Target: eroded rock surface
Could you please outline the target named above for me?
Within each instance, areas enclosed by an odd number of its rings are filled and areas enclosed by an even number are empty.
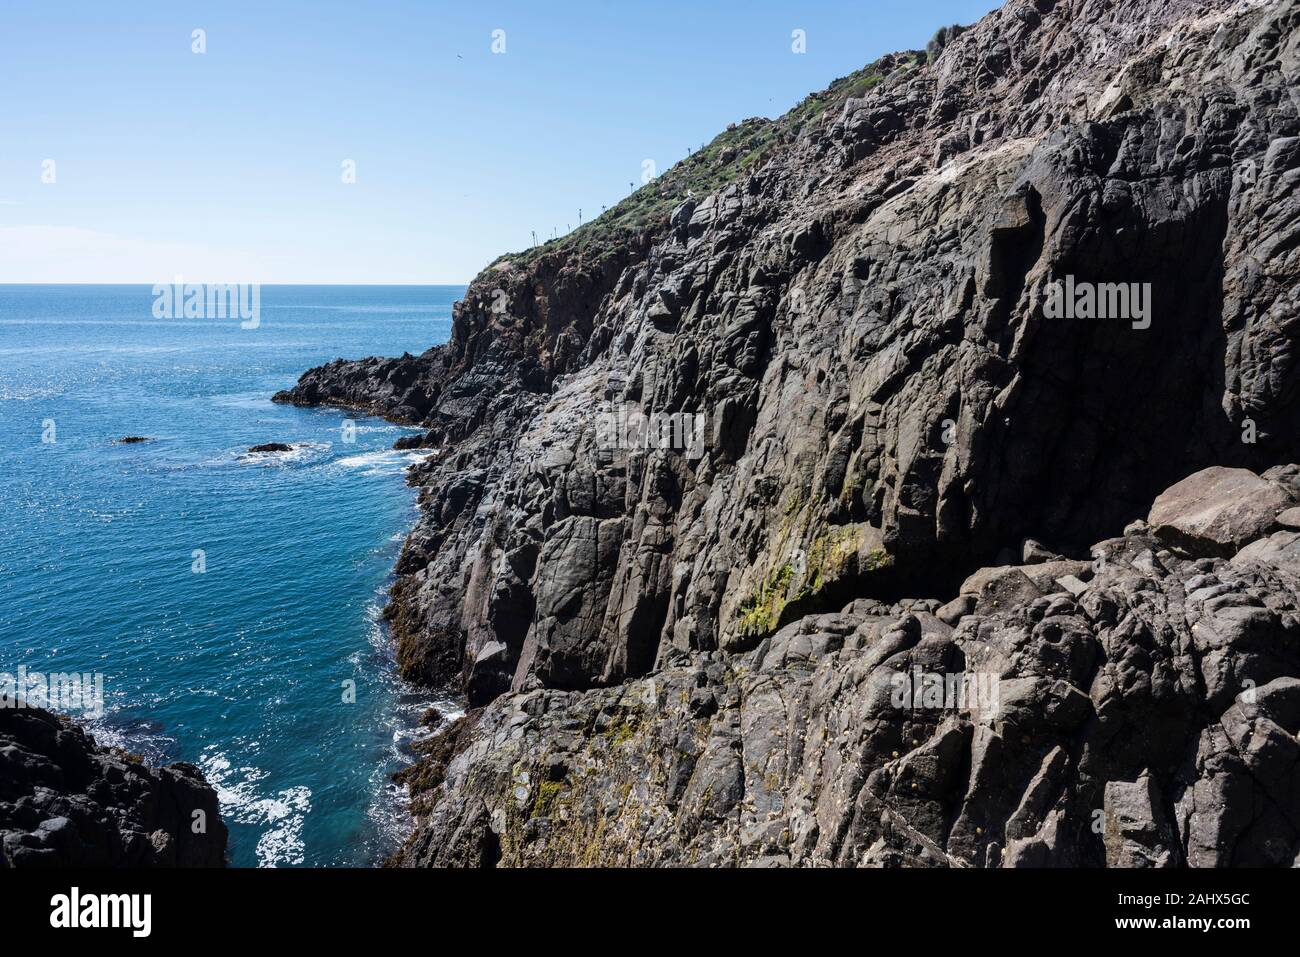
[[[451,342],[418,357],[330,363],[277,399],[365,409],[428,428],[421,444],[439,450],[414,469],[423,516],[405,545],[388,611],[406,678],[464,690],[482,713],[460,785],[472,807],[449,795],[424,809],[412,861],[579,859],[580,834],[525,839],[542,821],[531,768],[526,808],[489,803],[473,775],[504,775],[500,746],[525,763],[565,728],[570,751],[605,740],[603,715],[651,698],[645,734],[621,742],[628,772],[591,801],[618,802],[629,838],[596,841],[599,859],[872,863],[1285,862],[1287,828],[1240,796],[1250,775],[1222,717],[1246,676],[1281,715],[1290,650],[1288,563],[1248,564],[1251,554],[1292,555],[1285,522],[1263,542],[1257,516],[1287,498],[1295,476],[1266,470],[1300,458],[1300,390],[1295,389],[1300,171],[1300,8],[1295,0],[1014,0],[921,57],[886,57],[870,83],[833,87],[776,122],[737,178],[617,243],[583,242],[495,262],[457,304]],[[872,697],[838,666],[916,637],[895,650],[948,666],[979,650],[1019,708],[987,722],[927,721],[873,732]],[[788,737],[847,737],[865,751],[817,750],[817,771],[802,768],[807,743],[775,745],[774,765],[743,738],[761,662],[791,627],[816,654],[763,684],[792,710],[764,715]],[[1204,519],[1171,486],[1207,467],[1249,471],[1260,495],[1242,516],[1222,504]],[[630,413],[705,418],[703,450],[609,442],[609,417]],[[1226,567],[1229,592],[1192,638],[1177,638],[1191,580]],[[1046,307],[1063,285],[1124,299],[1142,313],[1066,319]],[[1124,822],[1090,831],[1111,782]],[[1117,563],[1093,574],[1088,546],[1127,527],[1102,556]],[[663,694],[711,712],[705,727],[668,708]],[[1181,807],[1179,821],[1144,819],[1143,804]],[[1120,624],[1152,635],[1107,652]],[[904,627],[899,599],[932,596]],[[1021,647],[1045,619],[1055,640]],[[960,594],[969,575],[994,566],[976,592]],[[649,792],[658,770],[680,783]],[[1189,752],[1187,728],[1208,729]]]
[[[413,787],[420,826],[401,857],[405,864],[605,865],[1212,866],[1292,866],[1300,862],[1300,566],[1200,557],[1168,548],[1145,530],[1096,544],[1093,566],[1081,595],[1060,586],[1017,596],[1003,607],[961,615],[955,628],[931,614],[936,600],[884,604],[860,598],[838,613],[811,615],[785,626],[743,656],[703,651],[676,655],[654,674],[613,688],[578,693],[544,689],[504,696],[455,726],[456,747],[437,751],[438,777]]]
[[[123,752],[102,748],[80,727],[41,708],[0,708],[0,867],[224,867],[228,831],[220,818],[216,793],[192,764],[178,763],[152,769]]]

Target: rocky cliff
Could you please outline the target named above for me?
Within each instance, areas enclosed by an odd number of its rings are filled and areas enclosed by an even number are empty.
[[[1095,544],[1091,563],[1030,554],[1031,563],[982,569],[961,585],[954,601],[856,599],[838,612],[802,616],[743,654],[700,652],[673,655],[650,675],[612,688],[581,692],[542,689],[503,696],[449,730],[407,775],[421,825],[400,858],[407,865],[790,865],[1010,867],[1023,866],[1290,866],[1300,863],[1300,799],[1295,772],[1300,750],[1300,473],[1294,465],[1259,476],[1241,469],[1208,469],[1174,486],[1120,536]]]
[[[1245,0],[1015,0],[964,31],[948,31],[928,52],[887,56],[774,121],[749,120],[570,238],[493,263],[457,306],[451,342],[419,357],[335,363],[310,372],[279,400],[342,405],[425,425],[433,455],[414,471],[423,515],[404,548],[388,612],[408,679],[462,688],[478,710],[409,775],[420,821],[405,863],[719,862],[952,863],[1291,863],[1300,819],[1247,758],[1257,716],[1228,716],[1247,679],[1271,723],[1294,735],[1288,680],[1294,679],[1294,583],[1284,561],[1237,570],[1238,540],[1211,548],[1132,525],[1164,489],[1205,467],[1231,467],[1289,497],[1287,477],[1264,470],[1300,459],[1300,397],[1294,373],[1300,246],[1296,185],[1300,179],[1299,4]],[[878,699],[878,670],[987,678],[1000,706],[936,711]],[[633,415],[704,424],[702,442],[623,440]],[[992,573],[1028,561],[1051,572]],[[1094,575],[1090,547],[1100,540],[1105,567]]]
[[[81,727],[41,708],[0,708],[0,867],[224,867],[228,831],[220,818],[216,793],[193,765],[178,763],[153,770],[125,752],[100,747]]]

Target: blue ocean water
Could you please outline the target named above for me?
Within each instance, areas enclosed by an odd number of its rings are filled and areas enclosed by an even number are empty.
[[[405,430],[376,419],[357,418],[354,442],[344,412],[276,406],[269,399],[307,368],[335,358],[418,352],[449,337],[451,306],[464,287],[263,286],[258,328],[245,330],[236,319],[154,319],[148,286],[0,286],[0,493],[5,526],[0,538],[0,670],[103,673],[105,714],[88,720],[97,737],[157,761],[186,760],[199,765],[219,790],[234,865],[371,865],[395,848],[406,822],[401,795],[388,778],[402,763],[420,714],[431,705],[450,713],[456,706],[405,686],[393,675],[391,643],[379,615],[393,563],[415,515],[415,491],[404,484],[404,470],[417,454],[389,448]],[[291,454],[249,456],[247,447],[269,441],[294,444]],[[152,437],[146,444],[114,444],[127,434]],[[355,703],[344,701],[348,681],[355,682]]]

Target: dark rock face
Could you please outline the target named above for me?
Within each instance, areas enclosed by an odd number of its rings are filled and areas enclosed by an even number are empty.
[[[763,858],[885,863],[936,861],[1235,863],[1286,858],[1234,796],[1232,837],[1208,837],[1193,810],[1216,802],[1216,790],[1188,798],[1168,762],[1201,760],[1224,770],[1195,787],[1238,787],[1231,740],[1185,741],[1212,683],[1219,717],[1234,677],[1185,671],[1223,649],[1176,643],[1172,618],[1149,619],[1147,596],[1181,609],[1180,589],[1205,570],[1178,564],[1093,610],[1088,547],[1147,514],[1158,494],[1205,467],[1250,471],[1264,489],[1246,512],[1167,520],[1160,508],[1121,547],[1219,565],[1244,543],[1286,568],[1294,531],[1260,534],[1256,516],[1291,479],[1258,474],[1300,457],[1300,390],[1295,389],[1300,169],[1300,7],[1295,0],[1014,1],[946,41],[928,66],[900,65],[868,92],[784,132],[765,160],[717,193],[690,198],[630,244],[498,263],[477,279],[456,309],[452,341],[419,357],[334,363],[310,372],[279,400],[352,406],[429,427],[426,443],[441,450],[414,470],[423,516],[405,545],[388,611],[406,678],[461,689],[486,708],[471,763],[492,762],[493,715],[524,707],[537,723],[530,747],[551,747],[550,714],[580,754],[627,695],[671,693],[709,716],[706,727],[665,716],[664,735],[707,735],[686,748],[663,736],[624,751],[629,773],[670,775],[681,787],[619,805],[657,809],[663,828],[636,826],[638,845],[598,842],[598,859],[733,861]],[[745,665],[792,627],[818,649],[808,682],[852,633],[854,654],[902,654],[954,668],[974,652],[941,629],[1033,630],[1067,600],[1036,664],[1005,644],[990,663],[1056,722],[996,741],[973,723],[895,728],[834,775],[800,783],[791,767],[745,765]],[[448,792],[416,842],[489,819],[504,861],[571,860],[547,837],[535,856],[520,843],[538,818],[463,784],[481,803],[468,808]],[[617,448],[601,430],[612,409],[706,418],[703,454],[658,445]],[[831,738],[876,718],[847,677],[803,691],[771,678],[792,706],[789,729],[821,712]],[[1147,698],[1091,692],[1114,628],[1149,627],[1122,678],[1152,687]],[[975,817],[948,834],[988,748],[989,773],[1022,782]],[[1120,731],[1102,755],[1077,752],[1090,701]],[[1077,817],[1115,806],[1114,856]],[[1154,813],[1182,800],[1188,811],[1177,849]],[[1290,583],[1269,578],[1254,598],[1282,616]],[[1124,755],[1128,727],[1162,735],[1150,750]],[[833,804],[829,817],[790,817],[798,800]],[[755,773],[779,781],[744,813]],[[1214,489],[1170,490],[1175,499],[1213,500]],[[921,613],[897,604],[906,595],[934,596]],[[994,565],[975,590],[962,585],[975,570]],[[407,858],[434,862],[432,842]]]
[[[1300,798],[1293,775],[1300,748],[1300,552],[1279,563],[1243,550],[1233,559],[1199,557],[1165,546],[1145,526],[1096,545],[1081,593],[1045,582],[1016,593],[1003,606],[959,615],[955,628],[931,613],[937,601],[855,601],[838,613],[807,616],[782,628],[744,656],[699,651],[675,656],[653,675],[612,688],[577,693],[543,689],[500,697],[430,749],[436,775],[410,773],[421,825],[400,859],[405,865],[485,864],[484,847],[506,865],[796,864],[944,866],[1292,866],[1300,863]],[[944,683],[913,682],[918,671]],[[985,590],[1010,576],[989,577]]]
[[[325,403],[348,408],[366,414],[382,415],[394,421],[405,423],[418,422],[428,415],[438,395],[438,389],[429,375],[436,369],[443,349],[432,349],[417,359],[408,354],[396,359],[369,358],[355,362],[336,361],[305,374],[294,389],[275,394],[274,401],[307,406]]]
[[[220,819],[216,794],[196,767],[181,762],[152,770],[124,753],[100,748],[86,732],[67,720],[39,708],[0,708],[0,867],[224,867],[228,831]]]

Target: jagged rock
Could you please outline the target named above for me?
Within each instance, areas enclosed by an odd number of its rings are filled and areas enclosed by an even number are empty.
[[[159,866],[224,867],[228,831],[220,818],[216,793],[193,764],[177,763],[154,769],[127,753],[99,747],[90,735],[69,720],[35,707],[0,707],[0,867],[155,867]]]
[[[339,360],[304,374],[294,388],[275,394],[273,401],[302,405],[330,404],[365,414],[379,415],[404,424],[419,422],[428,415],[439,393],[439,387],[430,380],[438,369],[443,350],[435,347],[417,358],[407,354],[397,359],[368,358],[354,362]]]
[[[509,660],[507,647],[502,642],[489,642],[481,648],[471,668],[469,677],[466,684],[466,695],[471,706],[479,706],[488,702],[509,689],[512,673],[508,666]]]
[[[1144,775],[1135,782],[1110,781],[1106,784],[1104,802],[1106,862],[1108,867],[1166,867],[1173,863],[1176,844],[1171,825],[1165,814],[1159,790],[1152,778]]]
[[[556,515],[625,520],[610,543],[614,566],[594,579],[592,606],[566,627],[590,654],[555,680],[589,686],[642,672],[671,649],[751,646],[754,633],[780,626],[785,604],[834,601],[855,588],[894,596],[945,573],[958,577],[1032,533],[1069,552],[1136,516],[1164,486],[1206,464],[1262,466],[1300,454],[1297,399],[1286,387],[1289,325],[1261,319],[1291,310],[1287,178],[1298,124],[1283,79],[1296,56],[1285,5],[1143,3],[1143,18],[1073,0],[1027,15],[1014,3],[952,40],[930,66],[894,70],[868,94],[845,100],[839,134],[784,139],[766,163],[718,193],[687,201],[644,232],[588,257],[576,251],[493,265],[457,306],[451,342],[417,357],[336,362],[309,373],[279,401],[338,404],[429,426],[425,445],[447,451],[411,474],[429,504],[400,561],[391,619],[401,639],[403,673],[418,680],[463,683],[484,643],[502,641],[517,670],[532,632],[540,645],[538,554],[570,533]],[[1099,280],[1151,281],[1155,311],[1150,328],[1045,319],[1041,304],[1048,283],[1089,263]],[[706,415],[713,443],[698,460],[675,451],[602,449],[596,435],[602,403]],[[943,135],[974,127],[971,148],[932,174],[919,159]],[[871,528],[880,546],[853,563],[839,561],[840,540]],[[483,476],[468,498],[447,509],[440,492],[467,470]],[[769,586],[791,568],[830,551],[830,568],[807,562],[779,596]],[[1124,111],[1094,100],[1118,76],[1124,77]],[[825,145],[864,130],[847,163]],[[552,657],[532,654],[512,685],[526,683]],[[1261,438],[1243,444],[1237,420],[1248,413]],[[864,200],[877,182],[901,188],[886,201]],[[1190,131],[1178,149],[1164,138],[1172,123]],[[1105,43],[1080,38],[1085,21]]]
[[[455,743],[436,749],[434,784],[413,789],[419,827],[397,861],[409,866],[454,862],[445,848],[493,846],[502,865],[826,865],[1014,867],[1025,866],[1289,866],[1300,848],[1300,795],[1293,773],[1300,751],[1300,572],[1256,561],[1247,570],[1220,558],[1177,557],[1147,563],[1155,538],[1139,529],[1097,547],[1109,556],[1081,596],[1024,594],[995,609],[962,615],[955,630],[931,614],[859,599],[837,613],[806,616],[783,627],[742,660],[712,652],[691,652],[644,678],[585,692],[538,690],[499,697],[456,731]],[[999,580],[1028,579],[1016,569]]]
[[[438,453],[412,469],[422,513],[403,550],[388,610],[404,677],[486,697],[504,686],[447,772],[469,797],[427,793],[409,862],[550,862],[1105,863],[1105,846],[1090,826],[1108,781],[1135,782],[1145,770],[1182,814],[1179,861],[1274,862],[1291,826],[1234,770],[1230,746],[1212,724],[1244,686],[1292,674],[1293,591],[1288,562],[1239,558],[1300,495],[1300,456],[1300,390],[1295,389],[1299,123],[1296,0],[1013,1],[943,44],[934,59],[890,57],[871,82],[827,90],[818,122],[799,111],[772,123],[770,149],[706,197],[675,196],[640,230],[503,259],[482,273],[455,308],[451,341],[418,357],[337,362],[308,372],[280,401],[335,404],[421,424]],[[887,713],[895,674],[963,667],[997,675],[1028,702],[989,724]],[[1151,528],[1137,521],[1167,487],[1207,467],[1250,470],[1248,506],[1201,498],[1205,477],[1159,504]],[[1109,303],[1133,283],[1129,314],[1087,319],[1048,314],[1065,282],[1101,287]],[[701,443],[627,441],[626,413],[702,416]],[[547,747],[570,756],[571,776],[544,791],[510,778]],[[971,614],[933,616],[935,609],[1008,550]],[[1096,563],[1024,560],[1026,536]],[[1059,746],[1070,758],[1059,779],[1043,762]],[[713,789],[689,788],[698,761],[709,766]],[[1073,730],[1079,696],[1088,696],[1095,714]],[[902,608],[907,595],[932,597],[930,609]],[[631,708],[637,725],[604,731]],[[745,794],[735,799],[737,741]],[[840,608],[855,626],[822,620]],[[1014,838],[999,832],[1022,809]],[[1204,752],[1193,783],[1186,762]]]
[[[1026,538],[1022,543],[1020,563],[1026,565],[1060,561],[1064,560],[1064,556],[1054,553],[1047,549],[1040,543],[1031,538]]]

